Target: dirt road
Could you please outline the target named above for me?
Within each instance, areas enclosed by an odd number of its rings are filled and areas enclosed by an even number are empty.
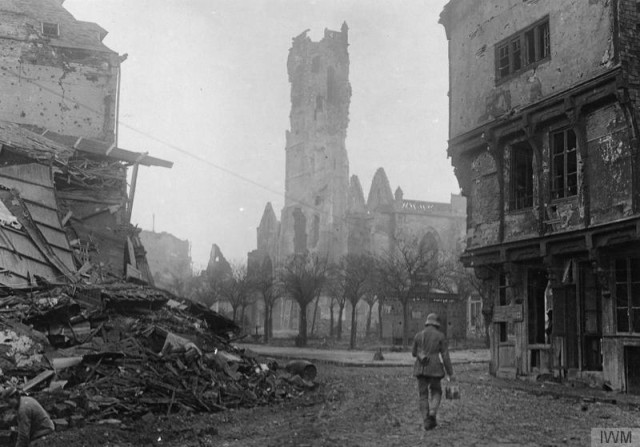
[[[211,415],[189,415],[155,416],[128,426],[106,424],[75,429],[60,433],[47,443],[47,447],[107,446],[118,447],[140,446],[311,447],[329,446],[342,447],[397,447],[421,445],[438,446],[589,446],[590,428],[595,427],[631,427],[640,425],[640,412],[612,405],[549,395],[537,396],[521,390],[504,388],[504,383],[487,375],[486,364],[460,365],[457,370],[463,398],[458,401],[444,401],[439,417],[439,428],[425,434],[417,411],[416,385],[408,367],[378,368],[343,367],[319,364],[318,368],[320,385],[317,391],[300,398],[276,406],[224,412]]]

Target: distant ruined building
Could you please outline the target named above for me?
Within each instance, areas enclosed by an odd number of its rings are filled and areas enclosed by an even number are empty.
[[[257,249],[249,253],[249,266],[258,265],[268,256],[276,266],[292,254],[310,252],[333,263],[348,253],[383,253],[392,249],[395,237],[401,235],[420,238],[430,233],[441,249],[451,252],[460,252],[466,224],[466,200],[460,196],[452,196],[451,203],[438,203],[404,199],[402,190],[398,187],[394,195],[384,170],[380,167],[375,175],[366,201],[359,179],[354,175],[349,178],[349,163],[345,143],[348,124],[351,87],[349,79],[348,29],[346,22],[339,31],[325,30],[323,39],[314,43],[307,35],[307,31],[294,38],[287,63],[291,92],[290,130],[286,132],[286,160],[285,203],[279,222],[271,203],[267,203],[257,231]],[[297,305],[281,301],[274,311],[274,329],[297,329]],[[321,309],[323,319],[328,313],[328,309]]]
[[[150,271],[153,277],[154,283],[157,287],[163,288],[181,296],[184,295],[186,283],[192,276],[191,243],[187,240],[182,240],[171,234],[166,232],[158,233],[154,231],[148,231],[144,230],[140,232],[140,238],[145,249]]]
[[[79,278],[91,278],[92,282],[111,281],[115,278],[153,284],[139,232],[131,220],[138,174],[141,166],[172,167],[172,162],[153,157],[138,148],[124,149],[118,142],[118,118],[122,65],[128,56],[118,54],[103,44],[107,31],[97,24],[78,20],[65,9],[61,0],[0,0],[0,174],[0,269],[3,273],[0,283],[5,287],[29,289],[41,283],[77,282]]]

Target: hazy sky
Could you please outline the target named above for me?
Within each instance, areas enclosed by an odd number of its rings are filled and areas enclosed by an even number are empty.
[[[119,138],[120,147],[174,161],[173,169],[141,167],[132,221],[145,229],[152,229],[154,214],[156,232],[166,231],[192,242],[192,257],[196,268],[206,265],[212,243],[218,243],[227,259],[243,261],[256,244],[256,229],[267,201],[271,201],[278,216],[284,202],[285,139],[290,108],[286,62],[292,38],[307,29],[314,42],[322,38],[324,28],[339,30],[343,20],[349,24],[350,81],[353,90],[346,146],[349,154],[350,173],[359,175],[366,198],[375,169],[384,166],[393,190],[401,185],[405,198],[447,202],[459,189],[446,155],[448,124],[448,78],[447,43],[443,27],[436,22],[446,0],[69,0],[63,4],[79,20],[96,22],[109,32],[104,43],[116,52],[129,55],[122,67]]]

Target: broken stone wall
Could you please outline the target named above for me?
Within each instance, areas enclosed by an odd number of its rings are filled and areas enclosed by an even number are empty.
[[[450,41],[449,57],[452,65],[450,79],[450,134],[451,138],[491,121],[500,116],[563,90],[578,82],[588,79],[611,68],[613,63],[612,20],[611,6],[613,2],[601,0],[567,0],[560,2],[556,0],[499,0],[483,1],[464,0],[449,2],[450,25],[445,23]],[[496,82],[495,45],[549,15],[551,54],[549,61],[543,61],[521,74],[503,82]]]
[[[630,145],[628,128],[623,114],[619,105],[615,104],[593,112],[586,116],[588,153],[589,153],[588,174],[592,184],[589,189],[591,197],[591,224],[598,224],[607,222],[631,215],[632,211],[632,151]]]
[[[177,294],[184,292],[184,287],[185,283],[192,275],[191,268],[190,243],[188,240],[182,240],[167,232],[158,233],[144,230],[140,234],[141,240],[146,250],[148,263],[156,286],[169,290]]]
[[[349,184],[347,151],[345,145],[351,90],[349,82],[348,31],[345,24],[340,32],[326,30],[322,40],[314,42],[304,33],[295,38],[289,54],[287,65],[291,89],[290,131],[286,132],[286,198],[282,216],[280,256],[285,257],[293,253],[307,250],[325,256],[329,254],[332,260],[336,260],[347,251],[347,201]]]
[[[371,252],[377,254],[383,254],[388,252],[392,248],[393,238],[395,235],[395,218],[392,213],[382,212],[373,212],[371,220],[371,232],[370,236]]]
[[[472,157],[472,175],[469,199],[470,203],[470,213],[468,220],[467,247],[471,248],[475,246],[491,245],[499,242],[500,199],[498,173],[495,161],[491,154],[487,151],[483,151]]]
[[[0,5],[0,92],[0,120],[36,125],[62,134],[95,138],[109,141],[114,139],[119,58],[101,43],[100,28],[95,25],[77,21],[56,2],[41,0],[36,2],[21,2],[16,6]],[[59,34],[57,38],[43,36],[41,21],[59,24]]]
[[[538,162],[534,161],[533,179],[534,191],[533,206],[518,210],[510,210],[509,201],[511,174],[511,146],[508,142],[502,146],[504,165],[502,172],[498,173],[492,155],[484,151],[472,156],[470,199],[471,216],[469,220],[468,242],[470,248],[499,243],[500,206],[504,206],[504,241],[515,241],[540,236],[538,218],[541,207],[543,214],[543,233],[549,234],[585,228],[585,205],[590,209],[590,225],[605,223],[632,215],[632,151],[629,139],[629,129],[623,112],[619,104],[614,103],[591,111],[583,116],[585,125],[586,161],[581,150],[577,152],[578,174],[578,190],[576,195],[559,199],[552,199],[550,189],[551,182],[550,173],[550,127],[542,127],[538,131],[542,157],[541,169],[536,169]],[[500,204],[500,184],[497,175],[502,175],[505,202]],[[589,190],[588,199],[584,188]]]
[[[415,238],[419,240],[427,234],[432,232],[438,244],[438,249],[448,253],[455,254],[460,253],[462,248],[460,244],[464,237],[466,220],[464,216],[456,218],[444,215],[433,215],[421,213],[404,212],[396,214],[396,233],[399,235],[404,235]]]

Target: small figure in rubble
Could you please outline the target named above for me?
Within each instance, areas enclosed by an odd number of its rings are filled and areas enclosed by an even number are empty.
[[[417,378],[419,393],[419,407],[423,419],[425,431],[437,427],[436,416],[442,396],[441,379],[447,374],[450,381],[454,381],[453,372],[446,339],[444,335],[440,330],[440,321],[437,314],[432,313],[427,316],[424,329],[415,335],[412,351],[412,355],[417,358],[414,367],[414,374]]]
[[[0,395],[3,401],[7,402],[12,409],[17,412],[18,430],[18,435],[15,447],[29,447],[33,441],[39,440],[53,432],[55,429],[52,421],[48,414],[38,402],[33,398],[25,396],[21,396],[16,388],[10,387],[3,390]]]

